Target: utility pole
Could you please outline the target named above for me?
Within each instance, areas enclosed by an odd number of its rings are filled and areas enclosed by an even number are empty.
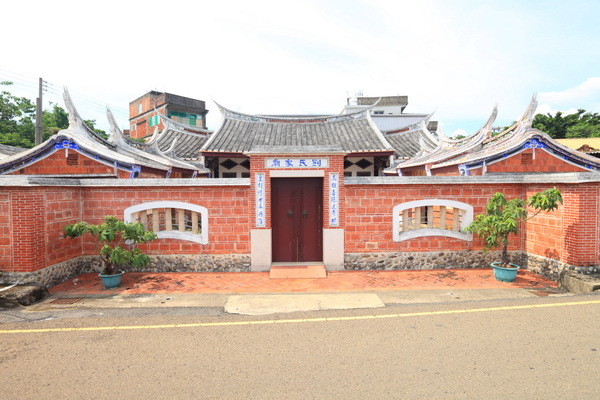
[[[36,101],[36,114],[35,137],[35,144],[36,146],[42,143],[42,114],[43,100],[42,102],[43,85],[44,81],[40,76],[39,81],[39,95]]]

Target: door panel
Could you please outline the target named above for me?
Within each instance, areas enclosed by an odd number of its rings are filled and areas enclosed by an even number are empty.
[[[322,188],[323,182],[322,178],[272,178],[271,183],[271,196],[272,240],[273,248],[272,253],[274,262],[289,262],[322,261]]]

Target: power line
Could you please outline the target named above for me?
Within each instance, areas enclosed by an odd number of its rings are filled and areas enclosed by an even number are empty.
[[[12,82],[14,87],[26,92],[29,97],[35,98],[38,89],[37,78],[33,78],[22,74],[0,68],[0,81],[6,80]],[[77,91],[68,91],[76,100],[76,107],[83,109],[90,109],[99,112],[105,113],[107,103]],[[45,81],[44,92],[49,94],[50,101],[54,101],[61,105],[63,101],[62,92],[55,84]],[[128,120],[129,116],[129,112],[127,107],[119,106],[113,104],[109,104],[111,110],[115,116]]]

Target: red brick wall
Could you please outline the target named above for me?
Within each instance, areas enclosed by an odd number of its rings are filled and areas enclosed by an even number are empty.
[[[85,155],[71,150],[67,153],[70,158],[65,155],[65,150],[60,149],[50,155],[26,167],[12,173],[12,175],[88,175],[92,174],[111,175],[115,175],[115,168],[88,157]],[[164,178],[168,171],[143,167],[139,177],[142,178]],[[124,179],[130,178],[131,173],[128,171],[117,169],[116,174],[119,178]]]
[[[487,166],[488,173],[506,172],[511,173],[550,172],[582,172],[587,170],[568,163],[550,154],[542,149],[529,149],[513,156],[494,163]]]
[[[346,185],[346,215],[345,248],[346,253],[390,252],[405,251],[416,252],[474,250],[480,249],[484,245],[482,240],[476,238],[471,242],[445,237],[430,237],[416,238],[397,242],[393,241],[392,232],[393,207],[399,204],[411,201],[429,199],[443,199],[464,202],[473,206],[475,215],[484,211],[488,198],[498,191],[503,191],[509,198],[522,196],[522,189],[520,185],[452,185],[442,186],[420,185]],[[516,237],[510,249],[517,250],[521,249],[521,239]]]
[[[105,215],[115,215],[122,220],[125,209],[131,206],[153,201],[179,201],[199,205],[207,208],[209,221],[209,243],[205,245],[185,241],[170,239],[161,239],[139,246],[150,254],[246,254],[250,252],[248,207],[249,187],[216,186],[218,187],[195,187],[183,188],[179,187],[141,188],[112,188],[108,187],[98,188],[85,188],[82,193],[83,209],[83,219],[91,223],[100,223]],[[91,239],[84,241],[84,254],[96,254],[98,245]]]
[[[34,163],[13,173],[16,175],[20,174],[29,175],[55,175],[59,174],[63,175],[88,174],[114,174],[114,167],[103,164],[84,155],[71,150],[67,153],[72,157],[69,161],[65,154],[65,150],[57,150],[49,156]]]
[[[34,271],[85,254],[97,254],[99,246],[95,239],[63,239],[62,234],[65,225],[82,219],[91,223],[100,223],[105,215],[114,215],[122,219],[125,208],[152,201],[165,200],[178,201],[200,205],[209,209],[209,243],[205,245],[171,239],[159,239],[141,247],[152,254],[248,254],[250,250],[249,230],[254,229],[254,186],[184,187],[3,187],[0,191],[0,270],[22,272]],[[410,201],[435,198],[459,201],[473,205],[475,214],[483,212],[488,198],[498,191],[504,192],[509,198],[520,197],[525,198],[549,186],[512,184],[490,185],[465,184],[461,185],[345,185],[345,199],[341,196],[342,225],[345,229],[345,249],[347,253],[480,250],[484,243],[476,237],[473,242],[443,237],[416,238],[394,243],[392,236],[392,212],[395,205]],[[512,240],[510,250],[522,250],[577,266],[599,265],[600,221],[600,185],[596,183],[557,185],[562,190],[565,205],[551,213],[542,213],[524,225],[520,235]],[[331,157],[329,171],[342,172],[344,160]],[[324,184],[324,222],[326,228],[328,213],[327,188],[328,172]],[[265,171],[263,162],[254,160],[256,171]]]
[[[599,236],[599,209],[598,205],[599,197],[599,190],[598,186],[592,185],[566,185],[561,188],[563,191],[563,197],[565,204],[563,214],[563,227],[562,234],[564,238],[563,252],[562,257],[564,261],[572,265],[585,266],[598,265],[600,260],[598,258],[599,252],[598,248]]]
[[[542,149],[527,149],[527,150],[488,165],[487,166],[487,173],[521,173],[544,172],[552,173],[555,172],[579,172],[588,171],[584,168],[578,167],[550,154]],[[445,167],[432,169],[431,174],[437,176],[455,176],[460,175],[458,165],[452,165]],[[404,176],[425,175],[424,167],[420,166],[401,170]],[[483,171],[481,167],[469,171],[469,175],[482,175]]]
[[[23,272],[34,271],[45,267],[45,234],[46,220],[45,215],[44,192],[43,188],[26,188],[17,190],[9,194],[11,198],[10,214],[10,226],[12,234],[12,266],[11,270],[17,272]]]
[[[313,158],[320,159],[329,158],[329,167],[324,169],[323,186],[323,228],[329,228],[329,174],[338,172],[340,181],[339,194],[339,216],[340,221],[339,228],[344,228],[344,203],[343,201],[345,190],[343,183],[344,159],[343,155],[303,155],[271,155],[267,156],[259,155],[251,156],[250,160],[251,170],[250,208],[251,224],[251,229],[271,229],[271,195],[270,172],[276,170],[293,171],[297,170],[306,171],[311,170],[311,168],[291,168],[287,169],[275,168],[266,168],[266,158],[278,158],[282,159],[289,158],[304,158],[309,160]],[[256,228],[255,213],[255,195],[256,173],[265,173],[266,185],[266,200],[265,204],[267,216],[266,228]],[[323,168],[318,169],[323,171]]]
[[[9,192],[0,192],[0,270],[10,271],[12,267],[12,247],[11,224],[11,219],[12,215],[11,210],[11,197]]]
[[[209,243],[205,245],[172,239],[159,239],[141,247],[150,254],[246,254],[250,253],[248,206],[248,188],[226,186],[189,188],[171,187],[149,188],[126,188],[122,187],[102,188],[11,188],[0,192],[0,270],[16,272],[31,272],[84,254],[97,255],[100,246],[96,240],[90,236],[74,239],[63,239],[63,226],[82,220],[92,223],[100,223],[105,215],[114,215],[122,219],[125,208],[142,203],[161,200],[180,201],[200,205],[208,209],[209,227]]]

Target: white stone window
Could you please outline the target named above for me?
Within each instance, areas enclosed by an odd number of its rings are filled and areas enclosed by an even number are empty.
[[[167,238],[184,240],[204,244],[208,244],[208,212],[206,208],[198,205],[174,201],[159,201],[140,204],[125,209],[124,214],[124,218],[125,222],[134,222],[139,221],[147,229],[156,233],[159,238]]]
[[[473,221],[473,207],[469,204],[456,201],[439,199],[428,199],[403,203],[395,206],[393,210],[393,237],[394,241],[401,241],[419,237],[434,236],[442,236],[455,238],[468,241],[472,240],[472,234],[464,233],[463,229]]]

